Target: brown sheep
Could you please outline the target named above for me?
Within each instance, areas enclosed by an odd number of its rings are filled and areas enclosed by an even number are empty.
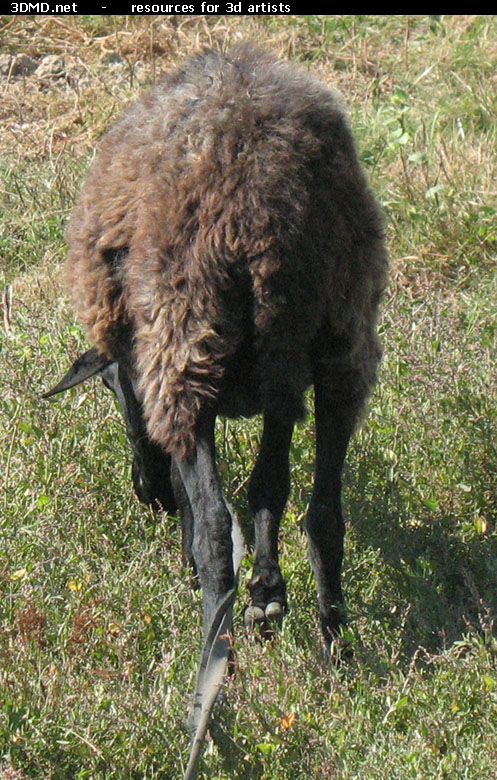
[[[264,414],[262,443],[249,488],[249,502],[255,525],[255,557],[249,617],[267,627],[269,618],[281,616],[287,608],[286,591],[278,561],[278,529],[289,491],[289,450],[294,423],[304,415],[303,392],[314,384],[316,427],[316,466],[314,490],[305,525],[318,592],[322,630],[328,645],[337,636],[344,614],[341,580],[344,528],[341,506],[341,473],[349,439],[373,383],[381,353],[376,332],[378,305],[386,282],[387,263],[382,216],[361,169],[351,131],[337,95],[304,70],[250,44],[240,44],[225,54],[209,50],[189,59],[136,102],[101,140],[98,157],[83,187],[69,226],[67,272],[73,303],[94,345],[57,388],[62,390],[98,372],[119,397],[134,453],[134,484],[140,499],[174,512],[179,504],[184,520],[184,557],[195,564],[203,590],[205,641],[226,614],[228,630],[236,576],[232,560],[232,516],[224,498],[215,462],[214,417]]]

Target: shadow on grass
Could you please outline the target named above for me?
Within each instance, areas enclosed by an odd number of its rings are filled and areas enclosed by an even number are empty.
[[[365,502],[349,501],[347,514],[351,522],[348,532],[348,543],[354,545],[359,556],[372,549],[381,558],[382,568],[383,586],[373,588],[368,603],[362,606],[373,618],[388,620],[393,630],[401,633],[400,655],[408,661],[420,646],[432,653],[441,652],[472,630],[482,634],[491,630],[497,611],[497,537],[490,532],[482,533],[456,516],[438,514],[431,516],[423,506],[416,515],[406,507],[407,501],[400,491],[393,488],[385,499],[368,507]],[[357,484],[365,485],[368,476],[364,474],[356,474]]]

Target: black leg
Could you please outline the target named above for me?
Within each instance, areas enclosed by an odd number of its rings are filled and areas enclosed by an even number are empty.
[[[214,430],[214,415],[209,415],[200,421],[197,432],[196,449],[190,458],[182,459],[175,457],[174,461],[182,480],[189,502],[193,516],[193,556],[203,591],[204,619],[204,629],[207,636],[211,628],[211,624],[227,594],[233,590],[235,582],[232,557],[231,514],[223,495],[221,483],[215,461]]]
[[[353,432],[361,403],[351,400],[344,400],[345,395],[330,392],[324,383],[317,381],[315,387],[316,447],[316,466],[314,490],[305,525],[309,541],[309,553],[318,588],[318,601],[323,633],[328,646],[337,635],[340,624],[344,622],[345,612],[341,583],[341,573],[345,528],[341,503],[341,478],[343,465],[349,440]]]
[[[191,568],[196,575],[197,572],[192,550],[193,542],[193,515],[190,501],[177,466],[173,458],[171,469],[171,481],[176,501],[181,519],[182,533],[182,563],[185,568]]]
[[[127,434],[133,451],[133,484],[139,500],[155,509],[163,509],[171,515],[180,514],[182,527],[182,561],[184,566],[196,570],[192,552],[193,532],[193,517],[190,502],[177,467],[170,455],[159,446],[150,440],[146,428],[141,405],[137,398],[129,372],[121,363],[115,362],[101,372],[104,383],[115,393],[120,405],[126,425]]]
[[[255,549],[254,572],[249,587],[253,607],[247,610],[246,618],[248,622],[255,621],[264,623],[265,619],[278,618],[287,609],[286,588],[280,569],[278,559],[278,536],[281,517],[287,500],[290,486],[289,471],[289,451],[294,424],[277,418],[274,414],[266,413],[264,419],[264,427],[260,451],[249,485],[249,505],[254,516],[255,528]]]
[[[195,451],[190,458],[172,458],[185,489],[193,519],[193,540],[192,551],[203,592],[204,638],[190,718],[192,730],[192,741],[189,760],[184,778],[196,778],[199,758],[213,708],[229,667],[229,660],[232,655],[231,635],[233,606],[236,594],[237,575],[243,553],[243,544],[239,527],[223,496],[221,484],[215,461],[214,430],[215,417],[211,414],[202,418],[197,426]]]

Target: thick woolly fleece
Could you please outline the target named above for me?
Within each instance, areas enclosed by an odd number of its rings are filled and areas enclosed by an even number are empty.
[[[117,360],[131,334],[136,383],[150,437],[170,453],[183,457],[193,451],[196,421],[206,408],[233,415],[269,411],[290,420],[302,413],[302,394],[316,372],[327,377],[330,391],[348,386],[348,373],[362,402],[373,382],[380,351],[376,335],[377,308],[385,283],[387,263],[381,215],[364,177],[344,111],[336,94],[299,66],[278,60],[271,54],[245,42],[224,54],[208,51],[191,58],[135,103],[103,138],[96,161],[84,185],[68,230],[67,278],[74,304],[99,352]]]

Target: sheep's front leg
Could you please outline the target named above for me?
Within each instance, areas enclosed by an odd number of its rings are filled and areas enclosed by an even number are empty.
[[[343,555],[345,526],[341,501],[341,476],[348,443],[354,428],[360,403],[352,403],[348,401],[337,401],[337,394],[331,394],[318,382],[315,387],[316,447],[316,465],[314,489],[305,525],[309,541],[309,554],[318,587],[318,600],[323,634],[328,646],[338,634],[339,626],[345,621],[345,611],[341,583],[341,572]]]
[[[190,568],[195,575],[197,573],[192,551],[193,543],[193,515],[191,505],[179,471],[174,459],[172,459],[171,470],[171,482],[179,513],[181,519],[182,535],[182,563],[185,568]]]
[[[268,621],[280,620],[287,607],[286,588],[279,566],[278,537],[281,517],[288,497],[290,485],[289,470],[289,451],[294,424],[279,419],[273,414],[267,413],[264,418],[264,427],[260,451],[249,485],[249,505],[254,516],[255,528],[255,555],[253,576],[249,584],[252,604],[246,611],[246,621],[249,626],[254,622],[260,624],[263,629],[269,629]]]

